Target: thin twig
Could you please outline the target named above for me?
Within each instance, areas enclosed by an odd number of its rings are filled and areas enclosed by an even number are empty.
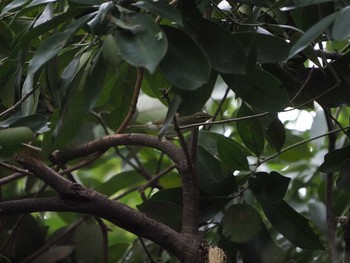
[[[31,95],[33,94],[34,90],[33,88],[32,90],[31,90],[20,99],[12,106],[6,110],[0,113],[0,117],[2,117],[11,112],[15,110],[19,107],[20,107],[23,102]]]
[[[34,174],[29,171],[25,169],[22,169],[12,165],[6,164],[8,163],[0,162],[0,166],[4,167],[5,168],[14,172],[20,173],[24,175],[28,175],[33,176],[33,175]]]
[[[341,128],[338,128],[323,134],[307,139],[304,140],[289,146],[274,154],[268,157],[261,160],[260,164],[263,163],[265,163],[270,160],[275,158],[284,153],[292,149],[312,141],[338,132],[342,130]],[[350,128],[350,124],[349,126],[343,127],[343,129],[347,129]]]
[[[7,176],[0,179],[0,185],[3,185],[7,183],[21,178],[27,175],[23,174],[24,173],[14,173],[12,174]]]
[[[136,111],[137,104],[141,87],[144,74],[144,70],[142,67],[138,67],[140,68],[137,68],[137,77],[135,85],[133,97],[129,108],[129,111],[126,117],[122,123],[116,131],[117,135],[119,133],[122,133],[127,127],[133,116]]]

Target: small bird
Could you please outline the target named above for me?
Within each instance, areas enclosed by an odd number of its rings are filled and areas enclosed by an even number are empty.
[[[184,132],[186,132],[195,129],[195,127],[193,127],[185,129],[180,128],[189,125],[203,123],[211,119],[213,116],[210,115],[204,112],[198,112],[191,115],[177,117],[177,123],[180,129]],[[128,128],[143,128],[159,132],[163,126],[164,120],[154,120],[156,121],[151,121],[145,124],[128,126]],[[177,137],[177,133],[176,132],[173,124],[170,124],[165,134],[165,137],[168,138]]]

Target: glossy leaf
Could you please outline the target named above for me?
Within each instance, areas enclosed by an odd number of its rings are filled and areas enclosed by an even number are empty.
[[[194,40],[181,30],[168,26],[164,26],[161,28],[165,31],[168,42],[168,50],[164,58],[160,64],[160,68],[167,80],[178,88],[186,90],[194,90],[200,87],[208,81],[210,77],[210,63],[207,56],[203,50]]]
[[[343,162],[349,158],[350,154],[350,146],[346,146],[346,147],[339,149],[337,149],[328,153],[325,155],[323,164],[320,166],[319,170],[324,173],[330,173],[334,172],[339,171],[340,168]]]
[[[30,141],[33,137],[33,132],[27,127],[15,127],[13,128],[9,128],[0,130],[0,146],[7,146],[12,145],[19,144]]]
[[[339,176],[337,179],[336,184],[338,189],[345,191],[350,191],[350,159],[346,159],[341,165],[340,167]]]
[[[237,185],[233,174],[223,167],[219,160],[214,157],[207,151],[203,148],[199,146],[198,149],[198,164],[199,184],[201,189],[205,192],[210,195],[219,196],[224,196],[232,193],[237,190]]]
[[[284,40],[276,37],[272,35],[257,33],[243,32],[245,33],[237,33],[233,35],[247,48],[252,48],[256,50],[257,62],[260,63],[274,63],[284,61],[287,59],[289,53],[290,47],[288,43]]]
[[[255,209],[250,206],[243,204],[238,204],[230,207],[225,213],[222,219],[222,232],[224,236],[233,242],[240,243],[245,243],[252,239],[256,235],[258,234],[261,229],[262,225],[261,217]]]
[[[281,88],[281,84],[280,80],[268,72],[257,69],[253,72],[247,75],[229,74],[223,74],[222,76],[225,81],[234,92],[238,96],[248,103],[257,108],[261,110],[268,111],[280,111],[289,106],[289,102],[286,91]]]
[[[1,122],[0,123],[0,128],[17,127],[26,127],[30,128],[33,132],[36,132],[47,125],[47,119],[44,115],[36,114],[34,115],[13,117],[11,117]]]
[[[236,125],[238,133],[244,144],[254,153],[258,156],[261,154],[264,149],[265,144],[264,139],[264,133],[259,119],[251,118],[253,119],[238,121]],[[242,104],[238,112],[237,117],[242,117],[254,115],[254,112],[250,109],[244,104]]]
[[[191,22],[192,29],[194,32],[194,36],[198,42],[205,51],[209,57],[212,68],[221,73],[234,74],[245,74],[246,59],[245,51],[240,41],[236,37],[235,35],[230,34],[227,30],[215,23],[205,19],[201,19],[192,23]]]
[[[173,21],[177,23],[178,25],[183,26],[183,20],[181,15],[179,11],[176,9],[172,7],[167,3],[163,1],[142,0],[135,3],[133,5],[143,9],[145,9],[155,14]]]
[[[19,8],[24,5],[31,0],[15,0],[13,1],[12,2],[5,6],[0,15],[1,16],[2,16],[6,13],[10,11],[12,11]]]
[[[267,205],[280,202],[284,197],[287,191],[289,183],[291,179],[283,176],[276,172],[271,172],[270,174],[263,172],[258,172],[248,179],[249,184],[249,188],[252,190],[258,201],[264,205]]]
[[[283,123],[277,118],[276,118],[271,122],[270,123],[266,132],[268,137],[268,140],[272,146],[277,150],[275,151],[280,151],[285,143],[286,137],[285,129]]]
[[[184,116],[194,114],[194,113],[202,111],[203,108],[206,103],[210,98],[215,87],[215,84],[218,76],[217,72],[212,71],[209,81],[207,83],[203,85],[199,88],[193,91],[187,91],[181,90],[179,89],[175,91],[182,99],[182,103],[179,106],[178,113],[179,111],[180,116]]]
[[[318,250],[323,249],[323,245],[321,244],[318,237],[311,228],[307,219],[298,213],[284,201],[280,201],[280,202],[268,205],[263,205],[262,207],[265,214],[268,219],[271,223],[273,227],[277,229],[281,234],[291,242],[297,246],[301,248],[308,249],[313,249]]]
[[[118,49],[125,60],[132,65],[137,66],[141,66],[147,68],[150,73],[153,73],[160,62],[166,54],[168,45],[167,38],[164,34],[163,30],[156,25],[154,21],[149,15],[143,14],[135,14],[125,17],[125,23],[136,28],[133,32],[127,31],[117,31],[116,42]]]
[[[298,53],[303,50],[309,45],[318,37],[322,34],[330,24],[334,22],[334,21],[338,15],[338,12],[330,15],[324,18],[314,25],[304,33],[304,34],[292,47],[289,53],[288,59],[293,57]]]
[[[332,31],[332,35],[335,40],[340,40],[347,39],[349,36],[350,38],[350,30],[349,26],[350,22],[350,6],[347,6],[339,12],[339,14],[336,18],[334,23]]]
[[[249,165],[246,157],[239,147],[237,142],[231,139],[219,136],[217,138],[217,145],[219,156],[222,161],[226,166],[228,168],[232,171],[237,171],[235,170],[244,171],[249,171]]]
[[[159,130],[158,138],[162,138],[165,135],[169,128],[174,117],[177,112],[179,106],[182,102],[182,101],[181,97],[177,96],[175,96],[170,103],[167,113],[165,117],[164,122],[162,126],[160,132]]]
[[[65,31],[55,34],[50,37],[44,41],[42,45],[41,44],[34,56],[29,63],[28,74],[33,74],[42,66],[54,56],[57,55],[60,50],[64,47],[71,36],[81,27],[89,20],[90,20],[93,14],[89,14],[78,19],[70,24]]]

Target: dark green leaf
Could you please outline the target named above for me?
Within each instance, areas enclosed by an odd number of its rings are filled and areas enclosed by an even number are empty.
[[[124,59],[133,66],[141,66],[147,68],[150,73],[154,72],[159,63],[163,58],[166,53],[168,44],[167,39],[163,32],[155,23],[151,16],[144,14],[134,14],[125,17],[125,23],[136,28],[136,30],[132,31],[125,30],[123,31],[117,31],[116,38],[116,43],[119,50]]]
[[[138,172],[134,171],[127,171],[120,173],[112,177],[107,181],[97,186],[96,186],[95,190],[107,196],[110,196],[114,194],[123,189],[128,189],[130,188],[138,185],[145,181],[145,179]]]
[[[207,54],[210,60],[212,68],[219,72],[223,73],[232,74],[245,74],[246,58],[245,50],[240,42],[235,36],[231,34],[225,29],[219,25],[215,23],[205,19],[200,20],[196,21],[191,24],[191,30],[194,30],[194,36]]]
[[[64,258],[68,258],[68,256],[74,252],[75,248],[73,245],[63,245],[61,246],[56,246],[50,249],[41,255],[37,257],[36,256],[35,262],[38,263],[43,263],[59,261],[66,259]]]
[[[222,231],[225,237],[234,242],[239,243],[243,243],[247,242],[253,238],[254,236],[258,234],[261,229],[262,225],[261,217],[255,209],[250,206],[243,204],[238,204],[230,207],[225,213],[222,219]]]
[[[0,122],[0,128],[17,127],[26,127],[30,128],[33,132],[36,132],[47,125],[47,119],[44,115],[36,114],[34,115],[24,116],[12,117]]]
[[[158,137],[161,138],[165,135],[169,128],[177,111],[179,106],[182,102],[182,101],[181,97],[177,96],[175,96],[170,103],[163,125],[160,131],[159,132]]]
[[[261,154],[264,149],[265,142],[264,141],[264,134],[263,129],[259,120],[260,119],[251,118],[253,119],[237,121],[236,127],[237,125],[237,130],[244,144],[254,153],[258,156]],[[242,117],[254,115],[254,112],[250,109],[243,103],[240,108],[238,112],[237,117]]]
[[[340,167],[339,176],[337,179],[336,184],[338,189],[345,191],[350,191],[350,159],[346,159],[341,165]]]
[[[246,157],[239,147],[237,142],[231,139],[219,136],[218,135],[217,141],[217,145],[219,156],[223,163],[232,171],[237,171],[235,170],[244,171],[249,171],[249,165]]]
[[[334,0],[289,0],[284,3],[283,6],[283,10],[286,11],[291,9],[298,8],[311,5],[316,5],[327,2],[334,2]]]
[[[258,69],[257,69],[247,75],[234,75],[222,74],[223,79],[236,94],[238,96],[248,103],[257,108],[261,110],[270,111],[280,111],[289,106],[290,104],[287,95],[286,91],[280,87],[281,83],[276,77],[269,73]]]
[[[318,250],[323,249],[323,245],[320,242],[318,237],[311,228],[307,219],[298,213],[284,201],[281,201],[275,204],[265,205],[262,206],[264,212],[266,216],[273,226],[286,238],[291,242],[297,246],[301,248],[308,249],[313,249]]]
[[[215,86],[218,75],[216,72],[212,71],[211,77],[210,78],[208,82],[199,88],[193,91],[187,91],[181,90],[179,89],[175,91],[182,99],[183,100],[179,107],[178,112],[181,116],[184,116],[194,114],[194,113],[202,111],[202,110],[204,106],[211,96]]]
[[[7,146],[12,145],[19,144],[30,141],[33,137],[33,132],[27,127],[16,127],[14,128],[9,128],[0,130],[0,146]]]
[[[258,63],[274,63],[283,61],[287,59],[289,53],[290,47],[288,43],[284,40],[276,37],[272,35],[263,34],[250,32],[246,32],[242,33],[237,33],[233,35],[242,43],[244,47],[248,48],[252,48],[256,50],[257,60]]]
[[[334,23],[332,31],[332,35],[335,40],[341,40],[346,39],[350,37],[350,26],[349,28],[350,20],[350,6],[347,6],[339,12],[339,14],[336,18]]]
[[[179,11],[171,6],[167,3],[163,1],[159,1],[143,0],[144,1],[139,1],[133,4],[134,5],[140,8],[145,9],[149,11],[162,17],[166,18],[175,22],[181,26],[183,26],[182,16],[181,15]]]
[[[283,123],[277,118],[275,118],[269,125],[267,131],[268,140],[272,146],[277,150],[275,151],[280,151],[282,148],[284,144],[286,139],[286,135]]]
[[[338,11],[324,18],[314,25],[304,33],[304,34],[292,47],[289,53],[288,59],[293,57],[298,53],[303,50],[325,31],[326,28],[335,20],[338,15]]]
[[[205,192],[210,195],[219,196],[223,196],[228,195],[236,191],[237,185],[234,177],[232,173],[223,167],[219,160],[214,157],[210,153],[200,146],[198,148],[198,168],[199,180],[200,188]]]
[[[144,202],[142,204],[137,206],[138,209],[152,218],[157,220],[167,225],[177,231],[181,231],[182,221],[182,207],[173,203],[166,202],[162,201],[155,201],[152,200]]]
[[[90,20],[93,14],[89,14],[79,18],[70,24],[65,31],[57,33],[53,35],[44,41],[42,45],[39,47],[34,56],[29,63],[28,74],[33,74],[42,66],[53,57],[58,54],[59,51],[64,47],[71,36],[81,27],[89,20]]]
[[[162,26],[163,30],[165,31],[168,42],[168,50],[164,58],[160,63],[160,67],[167,80],[172,84],[181,89],[188,90],[194,90],[200,87],[204,84],[208,82],[211,73],[209,60],[207,56],[200,46],[190,37],[187,34],[180,30],[169,26]]]
[[[114,9],[114,5],[111,0],[108,2],[102,3],[99,7],[99,8],[95,17],[90,20],[87,24],[93,34],[99,35],[106,34],[108,31],[108,25],[110,18],[112,15],[111,14]]]
[[[263,172],[258,172],[248,179],[250,189],[252,190],[258,201],[265,205],[273,204],[281,201],[284,197],[287,191],[289,183],[291,179],[283,176],[276,172],[271,172],[270,174]]]
[[[31,0],[15,0],[13,1],[9,4],[5,6],[0,15],[1,16],[2,16],[6,13],[10,11],[12,11],[18,8],[19,8],[24,5]]]
[[[330,173],[334,172],[339,171],[340,168],[343,162],[349,158],[350,154],[350,146],[345,147],[340,149],[337,149],[326,154],[324,158],[324,163],[320,166],[319,170],[324,173]]]
[[[72,240],[75,248],[75,252],[74,250],[76,260],[80,262],[101,262],[103,255],[103,240],[102,233],[100,227],[96,224],[90,223],[86,223],[88,224],[83,224],[76,229],[74,233],[73,240]]]

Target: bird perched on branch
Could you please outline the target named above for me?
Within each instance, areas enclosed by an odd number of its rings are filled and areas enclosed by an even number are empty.
[[[182,132],[186,132],[194,129],[197,127],[193,127],[184,129],[181,128],[188,125],[204,123],[212,118],[212,116],[204,112],[197,112],[197,113],[190,115],[177,117],[176,120],[177,120],[177,124]],[[128,128],[143,128],[149,130],[158,131],[158,132],[162,129],[164,122],[164,120],[154,120],[156,121],[151,121],[145,124],[128,126]],[[167,128],[165,135],[166,138],[178,137],[177,136],[173,122],[171,122],[171,123]]]

